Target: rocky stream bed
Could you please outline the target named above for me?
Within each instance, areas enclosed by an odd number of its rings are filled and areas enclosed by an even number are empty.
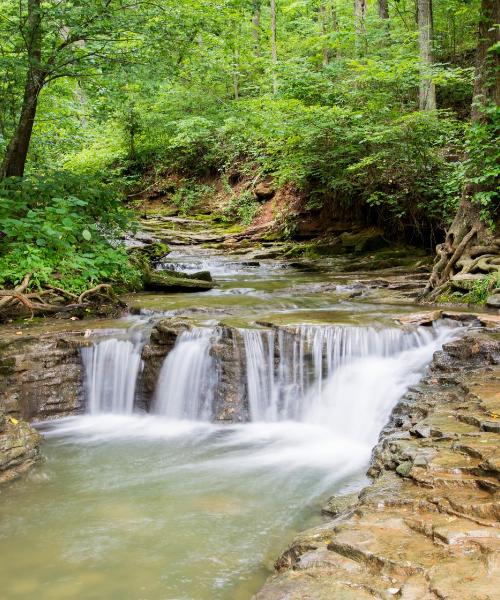
[[[424,258],[397,251],[374,254],[368,250],[320,258],[290,257],[279,243],[260,246],[227,240],[219,230],[205,232],[180,218],[162,227],[160,218],[136,239],[136,244],[167,242],[174,248],[155,268],[159,274],[184,272],[187,280],[200,281],[200,289],[156,289],[123,297],[128,313],[116,320],[47,320],[36,323],[3,325],[0,349],[0,484],[18,480],[0,488],[0,543],[5,560],[0,576],[8,598],[164,598],[285,600],[378,599],[431,600],[492,600],[497,597],[500,541],[498,492],[500,413],[500,319],[498,312],[439,309],[423,312],[414,301],[429,269]],[[53,527],[51,560],[43,561],[43,530]],[[19,562],[25,561],[31,574],[21,586]],[[87,528],[77,520],[78,513],[86,514]],[[130,557],[137,546],[144,555]],[[193,277],[209,270],[211,277]]]

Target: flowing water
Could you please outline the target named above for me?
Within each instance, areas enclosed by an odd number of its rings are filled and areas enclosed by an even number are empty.
[[[420,379],[434,352],[458,332],[446,322],[433,328],[399,329],[388,320],[390,307],[346,299],[341,289],[316,298],[310,277],[297,277],[287,289],[281,269],[271,263],[256,272],[233,264],[226,272],[219,264],[220,289],[209,294],[161,298],[157,311],[169,314],[188,305],[199,309],[192,328],[182,333],[163,363],[150,413],[139,412],[134,403],[136,383],[142,367],[140,352],[151,323],[140,334],[103,337],[82,351],[88,414],[43,424],[45,462],[27,478],[3,490],[0,505],[0,598],[49,600],[68,599],[91,600],[248,600],[263,582],[277,556],[297,531],[321,521],[319,506],[330,494],[360,489],[373,447],[397,400]],[[213,399],[220,384],[220,365],[215,351],[222,330],[214,316],[238,305],[226,302],[238,289],[253,300],[241,304],[230,320],[235,323],[250,423],[227,425],[211,423]],[[261,327],[255,321],[272,313],[281,327]],[[358,315],[350,323],[345,314]]]

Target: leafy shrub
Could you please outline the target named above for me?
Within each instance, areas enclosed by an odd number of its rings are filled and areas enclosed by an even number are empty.
[[[171,198],[171,200],[177,207],[178,205],[181,214],[186,215],[194,208],[205,198],[215,191],[210,185],[199,184],[193,180],[184,180],[182,184],[174,193]]]
[[[239,195],[234,195],[227,207],[226,207],[224,215],[227,220],[236,220],[245,226],[249,226],[259,211],[260,205],[255,199],[250,191],[247,190]]]
[[[118,237],[129,224],[129,218],[114,195],[106,187],[96,185],[92,180],[63,174],[57,174],[44,178],[6,179],[0,182],[0,286],[10,286],[19,283],[27,273],[32,273],[31,285],[36,288],[50,283],[73,292],[80,292],[92,285],[102,282],[112,282],[124,287],[132,287],[139,284],[140,274],[129,262],[125,248],[118,242]]]

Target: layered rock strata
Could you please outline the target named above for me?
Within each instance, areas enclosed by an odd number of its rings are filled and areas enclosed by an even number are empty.
[[[11,339],[0,345],[0,408],[11,416],[27,420],[52,418],[77,413],[83,409],[82,372],[80,346],[85,343],[83,333],[69,334],[51,333],[31,336],[27,335],[15,340]]]
[[[18,477],[30,469],[41,457],[40,450],[41,436],[27,423],[5,415],[4,411],[0,411],[0,485]]]
[[[322,525],[299,535],[276,563],[276,572],[253,600],[350,600],[399,598],[405,600],[492,600],[498,597],[498,582],[500,575],[500,506],[498,500],[500,461],[500,333],[480,331],[448,344],[436,354],[427,375],[418,387],[411,389],[397,406],[374,451],[369,473],[375,480],[357,496],[331,499],[324,511],[335,517]]]

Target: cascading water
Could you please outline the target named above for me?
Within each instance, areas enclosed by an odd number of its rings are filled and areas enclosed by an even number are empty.
[[[111,413],[120,414],[129,414],[133,412],[136,383],[141,367],[141,344],[126,340],[111,338],[87,347],[83,347],[81,351],[85,374],[85,389],[87,404],[87,411],[91,414]]]
[[[294,330],[240,330],[246,352],[246,373],[249,409],[252,421],[277,421],[290,420],[339,424],[349,421],[359,403],[349,400],[364,398],[367,405],[366,414],[377,413],[380,404],[386,407],[385,398],[390,406],[403,394],[408,385],[418,380],[424,367],[452,330],[448,327],[420,328],[410,331],[393,328],[379,329],[371,327],[322,326],[302,326]],[[373,418],[373,427],[379,431],[385,422]],[[387,410],[380,409],[379,413],[388,416]]]
[[[153,413],[173,419],[185,419],[206,421],[210,419],[212,412],[213,389],[216,382],[216,365],[210,351],[217,334],[213,329],[194,328],[180,334],[173,349],[167,356],[160,373],[153,404]]]

